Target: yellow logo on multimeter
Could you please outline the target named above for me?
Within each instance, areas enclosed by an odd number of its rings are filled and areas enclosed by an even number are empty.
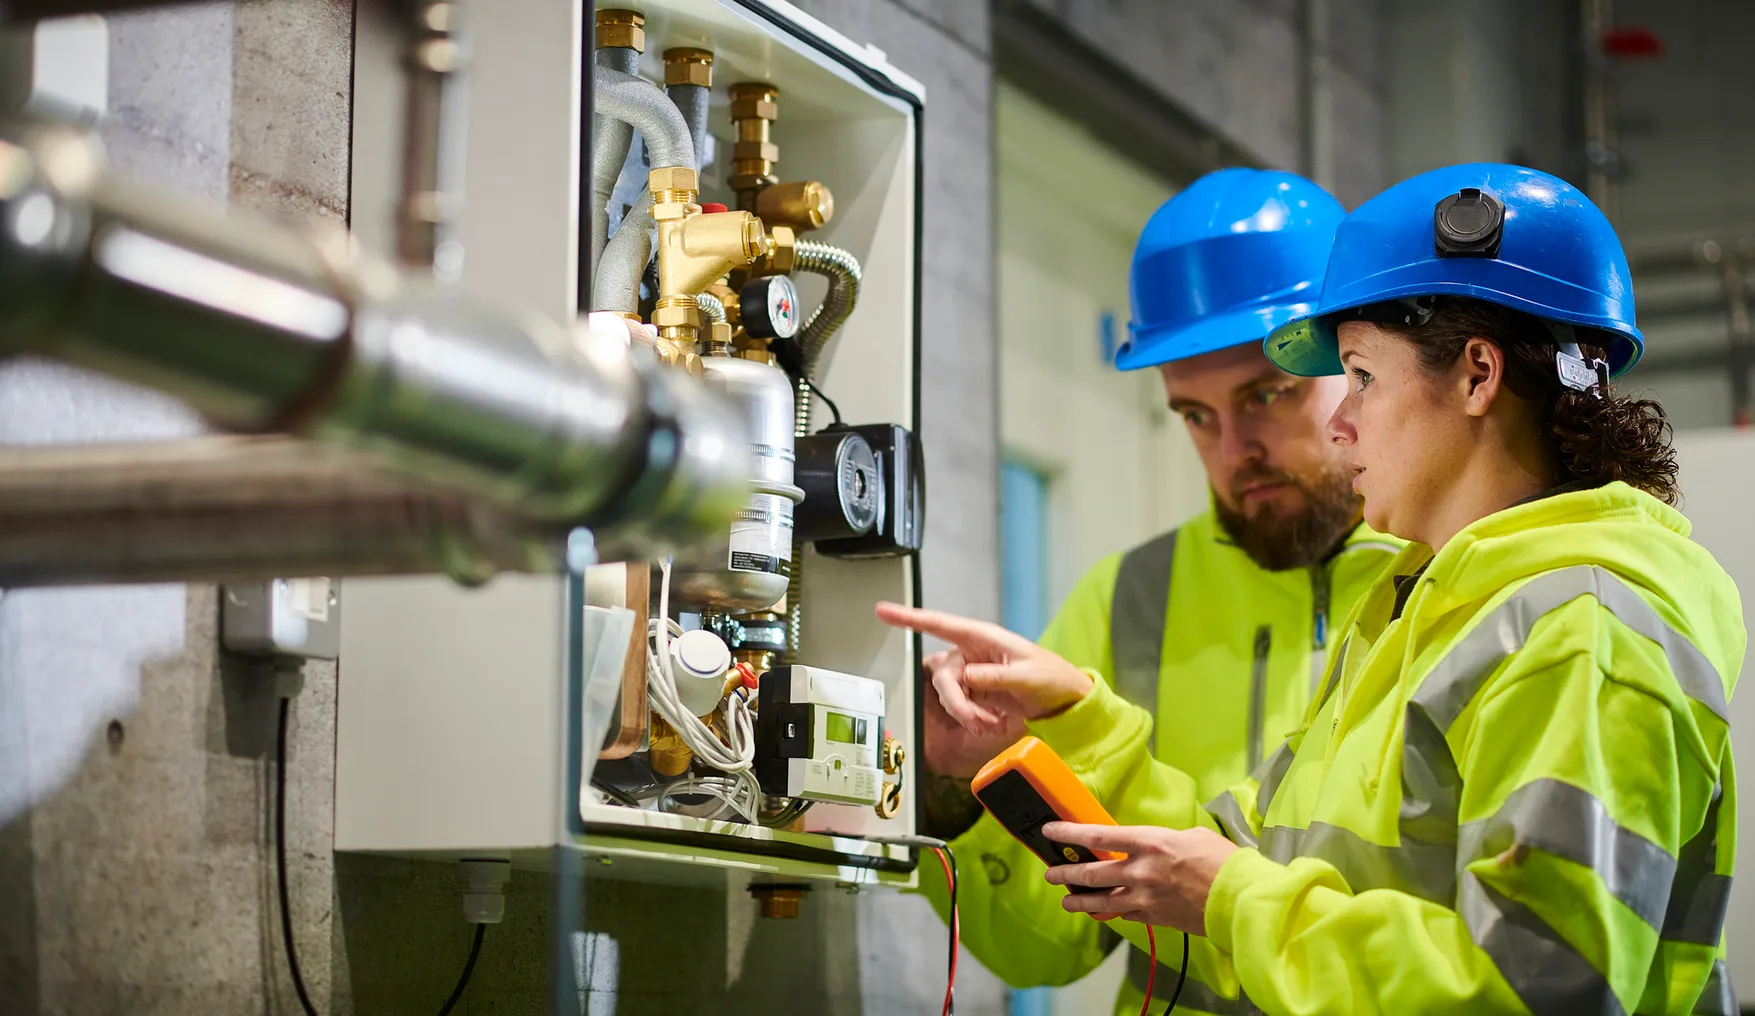
[[[1080,857],[1075,847],[1071,846],[1063,846],[1062,852],[1069,862],[1076,863],[1080,862]]]

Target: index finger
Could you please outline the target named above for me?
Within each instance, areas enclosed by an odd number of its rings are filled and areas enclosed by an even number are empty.
[[[1151,827],[1135,827],[1055,821],[1042,826],[1042,834],[1052,841],[1095,849],[1119,853],[1132,853],[1145,846],[1145,834]]]
[[[1001,640],[996,633],[1005,631],[985,622],[940,611],[921,609],[885,601],[877,604],[876,616],[888,625],[929,635],[960,645],[971,643],[991,643]]]

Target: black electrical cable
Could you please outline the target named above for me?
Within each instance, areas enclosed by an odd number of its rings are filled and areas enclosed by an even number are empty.
[[[830,409],[833,419],[833,426],[838,427],[843,426],[842,416],[837,406],[816,384],[814,380],[806,379],[807,387]]]
[[[301,1005],[307,1016],[317,1016],[305,985],[296,950],[290,913],[285,830],[286,812],[286,768],[287,738],[291,699],[282,696],[279,708],[276,754],[276,806],[275,823],[276,857],[279,905],[284,948],[291,978]]]
[[[285,828],[286,820],[286,761],[291,698],[282,696],[279,708],[276,745],[276,766],[275,830],[278,894],[283,944],[291,978],[301,1006],[306,1016],[317,1016],[306,986],[299,963],[290,912]],[[467,960],[459,980],[438,1016],[450,1016],[466,990],[479,957],[485,935],[486,925],[477,923]]]
[[[486,927],[486,923],[477,923],[471,947],[464,967],[458,982],[450,997],[437,1016],[449,1016],[462,997],[469,983],[483,944]]]
[[[1175,1009],[1185,982],[1189,960],[1189,935],[1184,931],[1183,936],[1184,940],[1181,967],[1176,986],[1173,992],[1169,1005],[1164,1011],[1164,1016],[1169,1016]]]

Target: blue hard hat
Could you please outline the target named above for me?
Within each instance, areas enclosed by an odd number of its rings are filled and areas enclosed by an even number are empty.
[[[1127,339],[1115,357],[1121,370],[1144,368],[1264,338],[1273,329],[1313,310],[1335,230],[1346,214],[1342,206],[1318,185],[1291,173],[1231,167],[1204,175],[1158,209],[1145,225],[1134,252],[1130,276],[1131,319]]]
[[[1343,373],[1337,352],[1335,326],[1349,311],[1418,297],[1467,296],[1522,311],[1546,321],[1575,327],[1578,340],[1607,347],[1610,374],[1619,377],[1643,355],[1643,338],[1635,323],[1634,301],[1627,258],[1615,231],[1600,210],[1580,191],[1551,174],[1518,166],[1478,163],[1432,170],[1390,187],[1349,214],[1336,234],[1319,306],[1273,332],[1265,346],[1269,359],[1291,374],[1314,376]]]

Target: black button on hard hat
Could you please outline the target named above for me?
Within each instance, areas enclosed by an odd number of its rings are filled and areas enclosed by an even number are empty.
[[[1504,228],[1504,206],[1495,198],[1477,188],[1463,188],[1459,193],[1446,197],[1437,203],[1434,213],[1434,245],[1439,257],[1497,257]]]
[[[740,290],[739,301],[742,325],[750,336],[760,339],[790,339],[799,329],[799,309],[796,291],[790,279],[782,275],[760,277],[749,281]]]

